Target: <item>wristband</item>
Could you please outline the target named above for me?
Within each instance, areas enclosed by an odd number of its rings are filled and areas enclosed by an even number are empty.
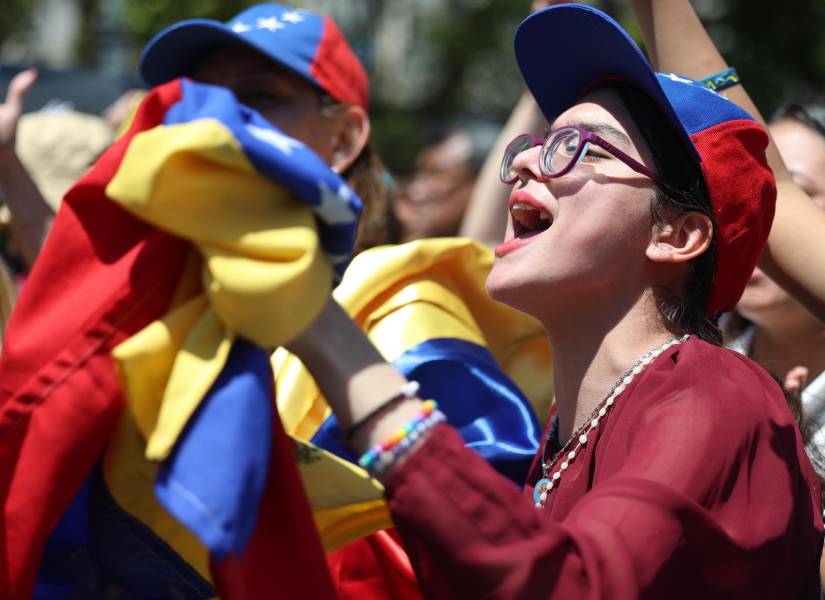
[[[731,67],[730,68],[697,81],[713,91],[717,92],[731,87],[740,83],[740,79],[735,68]]]

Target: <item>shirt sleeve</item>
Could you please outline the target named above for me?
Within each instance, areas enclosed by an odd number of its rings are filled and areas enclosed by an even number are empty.
[[[387,489],[389,508],[410,555],[427,598],[492,598],[803,597],[805,585],[816,586],[816,567],[821,549],[821,522],[817,521],[809,475],[799,464],[799,438],[792,420],[780,422],[743,408],[755,399],[739,388],[740,397],[718,408],[727,388],[709,398],[701,389],[688,388],[656,401],[628,418],[627,451],[618,470],[584,495],[561,522],[550,517],[464,446],[458,434],[448,426],[441,426],[388,478]],[[644,393],[653,399],[657,384]],[[766,392],[754,388],[757,397]]]

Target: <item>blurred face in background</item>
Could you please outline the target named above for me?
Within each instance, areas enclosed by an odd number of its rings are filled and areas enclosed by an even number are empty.
[[[821,208],[825,211],[825,138],[809,127],[794,120],[784,119],[770,125],[769,129],[783,160],[795,181],[812,199]],[[805,310],[775,283],[757,269],[751,279],[736,310],[759,327],[778,326],[791,328],[822,327]]]
[[[471,163],[473,150],[470,135],[459,132],[425,148],[418,156],[415,171],[407,184],[402,186],[395,202],[395,211],[402,230],[401,241],[406,242],[415,239],[456,235],[472,192],[475,178]]]

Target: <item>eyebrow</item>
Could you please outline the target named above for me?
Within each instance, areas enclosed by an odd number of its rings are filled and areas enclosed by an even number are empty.
[[[626,134],[614,127],[606,123],[598,122],[573,121],[570,125],[576,126],[598,135],[605,137],[613,138],[614,141],[617,141],[626,145],[631,145],[631,142],[629,138]]]

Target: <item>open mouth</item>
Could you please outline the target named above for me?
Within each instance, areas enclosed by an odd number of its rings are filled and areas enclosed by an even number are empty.
[[[510,211],[513,222],[514,238],[527,238],[538,234],[550,228],[553,222],[553,216],[546,210],[524,202],[517,201],[511,205]]]

